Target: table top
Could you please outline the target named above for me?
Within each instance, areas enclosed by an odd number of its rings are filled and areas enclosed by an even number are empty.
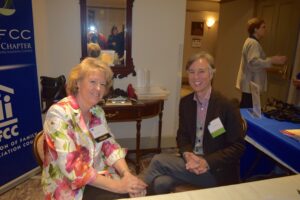
[[[113,105],[105,105],[102,101],[99,105],[104,108],[115,107],[133,107],[146,106],[150,104],[164,103],[163,102],[165,101],[162,99],[152,99],[148,100],[135,100],[137,101],[131,100],[131,105],[126,104],[124,105],[119,104]]]
[[[264,180],[232,185],[225,186],[212,188],[208,189],[204,189],[189,191],[185,192],[173,193],[162,195],[149,196],[137,198],[135,200],[195,200],[203,199],[208,200],[266,200],[296,200],[300,199],[300,175],[293,175],[289,176]]]
[[[247,121],[248,127],[246,139],[249,143],[254,143],[263,148],[262,151],[267,150],[279,159],[283,161],[284,164],[287,164],[290,169],[295,172],[300,172],[300,158],[299,160],[300,152],[300,142],[288,136],[281,133],[280,130],[291,129],[300,129],[300,124],[293,123],[284,121],[279,121],[265,117],[263,114],[261,118],[256,118],[251,115],[248,109],[241,109],[241,114],[245,119]]]
[[[132,105],[101,105],[104,111],[105,111],[105,115],[108,122],[122,122],[135,121],[153,117],[163,113],[164,105],[164,100],[139,100],[137,101],[132,103]]]

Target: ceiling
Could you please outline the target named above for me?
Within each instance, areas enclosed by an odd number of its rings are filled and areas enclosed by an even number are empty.
[[[87,0],[87,5],[90,7],[114,7],[125,8],[126,6],[126,0],[100,0],[102,1],[96,0]],[[202,1],[203,2],[223,2],[227,0],[186,0],[188,1],[195,2],[199,1],[198,2]]]

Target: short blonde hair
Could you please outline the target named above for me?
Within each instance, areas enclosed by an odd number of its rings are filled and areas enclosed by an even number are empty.
[[[99,45],[100,44],[94,43],[88,43],[87,48],[87,53],[89,57],[95,57],[95,58],[99,57],[100,53],[101,53],[101,49]]]
[[[80,63],[71,69],[68,79],[67,84],[67,94],[76,96],[78,92],[78,88],[77,83],[81,80],[83,80],[86,75],[94,70],[97,70],[101,72],[104,72],[106,81],[106,93],[108,92],[111,87],[113,83],[113,73],[110,67],[105,63],[95,58],[87,57]]]

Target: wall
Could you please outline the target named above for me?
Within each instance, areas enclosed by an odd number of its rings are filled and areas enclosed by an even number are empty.
[[[140,68],[146,68],[150,69],[151,75],[151,84],[156,85],[163,86],[170,91],[169,97],[165,104],[162,133],[167,146],[171,142],[173,146],[175,142],[174,138],[177,127],[177,119],[181,70],[183,42],[184,38],[184,29],[186,4],[185,0],[134,0],[133,15],[132,46],[133,50],[132,54],[136,70]],[[80,23],[79,0],[32,0],[33,4],[33,8],[37,62],[38,72],[39,76],[45,75],[50,76],[57,76],[61,74],[67,75],[72,66],[78,63],[81,56],[80,37]],[[114,123],[110,124],[112,130],[115,134],[117,138],[135,138],[136,126],[134,122],[130,123]],[[158,127],[157,118],[143,120],[142,125],[142,137],[156,138]],[[136,86],[136,77],[130,76],[120,80],[115,80],[115,87],[125,89],[129,82]],[[167,138],[172,137],[171,141]]]
[[[248,20],[253,16],[254,4],[254,0],[236,0],[232,1],[226,2],[220,4],[219,22],[219,26],[217,43],[215,59],[216,72],[213,83],[214,88],[224,94],[229,98],[236,98],[240,99],[240,95],[239,90],[235,89],[235,85],[236,77],[238,72],[242,48],[244,41],[247,37],[246,24]]]
[[[300,107],[300,89],[295,87],[293,84],[293,83],[291,80],[291,85],[289,89],[288,103],[291,103],[297,106],[298,107]],[[292,80],[297,79],[297,74],[300,73],[300,26],[299,28],[298,39],[297,46],[295,54],[294,68],[292,74]]]
[[[34,21],[36,56],[38,71],[39,76],[45,75],[54,77],[63,74],[67,75],[71,67],[78,63],[81,57],[80,30],[80,25],[79,4],[79,0],[32,0]]]
[[[162,134],[164,138],[162,142],[163,146],[175,145],[175,141],[174,137],[177,129],[177,121],[180,84],[183,42],[184,38],[185,9],[186,5],[185,0],[135,0],[133,10],[132,53],[136,70],[145,68],[150,70],[151,81],[151,85],[155,85],[162,86],[169,90],[170,94],[164,106]],[[111,126],[116,135],[121,138],[135,137],[135,123],[116,123]],[[157,136],[158,126],[158,117],[151,119],[142,120],[142,136],[146,136],[152,138]],[[126,79],[122,79],[115,83],[116,87],[125,88],[130,83],[136,86],[137,78],[132,76]],[[141,144],[146,146],[146,143]]]
[[[185,65],[190,56],[198,52],[203,50],[215,55],[216,42],[217,38],[218,29],[219,7],[220,4],[217,2],[187,1],[186,19],[185,24],[185,33],[184,52],[182,68],[182,75],[185,79],[187,77],[185,67]],[[191,35],[191,22],[200,22],[204,22],[204,29],[203,36],[197,36]],[[216,21],[213,27],[209,28],[206,26],[205,22],[208,17],[213,17]],[[192,47],[192,39],[201,39],[201,47]]]

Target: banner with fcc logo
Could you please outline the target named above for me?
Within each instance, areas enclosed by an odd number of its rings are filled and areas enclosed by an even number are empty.
[[[18,178],[29,172],[38,166],[35,160],[32,147],[34,137],[42,128],[42,124],[37,77],[37,71],[35,54],[34,37],[32,9],[32,4],[31,0],[0,0],[0,93],[0,184],[0,188],[6,186]]]

